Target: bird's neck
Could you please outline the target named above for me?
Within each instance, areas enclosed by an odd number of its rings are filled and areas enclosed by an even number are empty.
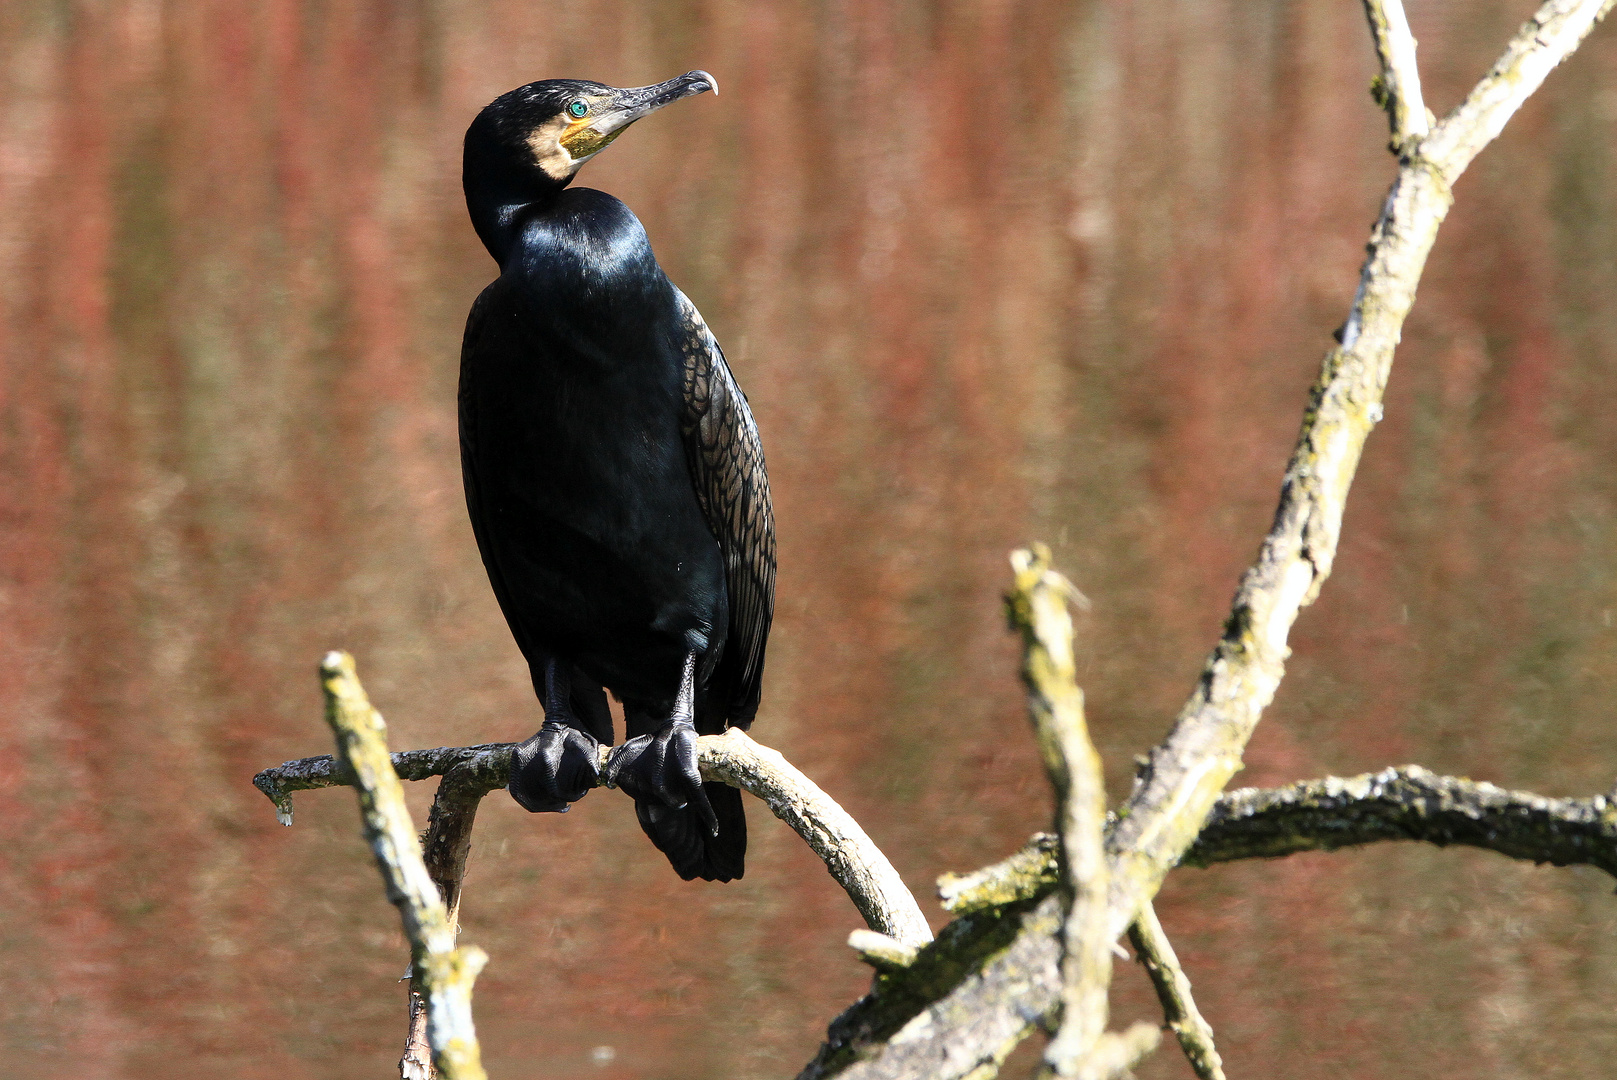
[[[476,232],[491,255],[503,267],[509,254],[516,245],[523,222],[535,213],[542,213],[553,204],[567,185],[567,181],[555,181],[534,169],[513,167],[509,163],[497,161],[478,161],[473,147],[469,146],[463,174],[463,187],[469,213]]]

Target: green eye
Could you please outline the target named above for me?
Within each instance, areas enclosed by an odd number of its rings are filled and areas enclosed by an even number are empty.
[[[568,111],[574,118],[582,118],[588,113],[588,105],[582,100],[574,100],[568,107]]]

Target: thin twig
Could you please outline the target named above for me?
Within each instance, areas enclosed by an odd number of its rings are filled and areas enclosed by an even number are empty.
[[[1175,1034],[1185,1055],[1200,1080],[1224,1080],[1221,1057],[1215,1047],[1212,1028],[1199,1012],[1191,992],[1191,986],[1150,902],[1140,908],[1139,916],[1130,928],[1129,935],[1139,960],[1151,979],[1163,1007],[1167,1025]]]
[[[738,729],[697,739],[698,765],[705,780],[728,783],[761,798],[775,815],[792,827],[824,861],[830,873],[846,891],[871,928],[914,948],[933,939],[920,907],[887,858],[846,810],[774,750],[759,744]],[[400,777],[413,780],[444,774],[466,798],[478,797],[507,784],[514,743],[413,751],[392,755]],[[253,782],[275,803],[281,821],[291,821],[291,792],[351,783],[330,756],[297,760],[259,773]]]
[[[392,753],[390,757],[397,775],[402,780],[420,781],[455,771],[457,790],[484,793],[505,786],[509,775],[509,760],[515,743],[493,743],[462,747],[448,747]],[[254,777],[253,783],[275,806],[280,823],[289,826],[293,820],[292,794],[299,791],[350,785],[354,782],[331,755],[320,755],[286,762],[279,766],[263,770]]]
[[[1106,917],[1106,864],[1104,842],[1106,796],[1100,759],[1087,733],[1082,690],[1077,686],[1073,650],[1073,626],[1068,606],[1078,596],[1073,586],[1050,566],[1050,551],[1043,544],[1011,554],[1015,582],[1005,604],[1012,627],[1022,635],[1024,651],[1022,676],[1028,691],[1029,715],[1055,795],[1057,829],[1068,909],[1063,924],[1061,1024],[1046,1049],[1043,1076],[1095,1078],[1090,1058],[1107,1025],[1111,959]]]
[[[486,1080],[471,1014],[471,986],[488,957],[475,946],[456,948],[454,925],[424,862],[399,781],[387,752],[385,723],[367,699],[350,655],[333,651],[325,657],[321,669],[327,720],[336,738],[338,753],[358,790],[364,831],[411,945],[413,970],[420,976],[428,1013],[428,1032],[436,1073],[445,1080]]]
[[[1416,42],[1411,32],[1401,0],[1363,0],[1381,69],[1376,86],[1376,97],[1388,113],[1394,153],[1401,153],[1426,136],[1429,130],[1428,112],[1423,102],[1416,58]]]

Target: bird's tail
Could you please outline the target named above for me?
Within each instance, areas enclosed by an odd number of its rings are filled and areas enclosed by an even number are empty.
[[[637,817],[644,832],[669,859],[676,872],[686,881],[699,877],[705,880],[729,881],[743,877],[746,845],[746,823],[740,790],[721,783],[705,782],[703,788],[718,821],[718,835],[710,834],[700,815],[691,805],[676,809],[659,802],[635,801]]]

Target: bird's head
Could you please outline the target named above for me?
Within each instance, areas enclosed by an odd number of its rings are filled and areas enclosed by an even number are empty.
[[[583,164],[607,146],[633,122],[674,101],[710,90],[717,94],[717,82],[708,72],[697,70],[659,84],[630,88],[617,88],[586,80],[548,80],[528,84],[500,96],[480,113],[467,133],[467,169],[495,167],[493,159],[504,158],[502,164],[536,172],[559,188],[569,182]]]

